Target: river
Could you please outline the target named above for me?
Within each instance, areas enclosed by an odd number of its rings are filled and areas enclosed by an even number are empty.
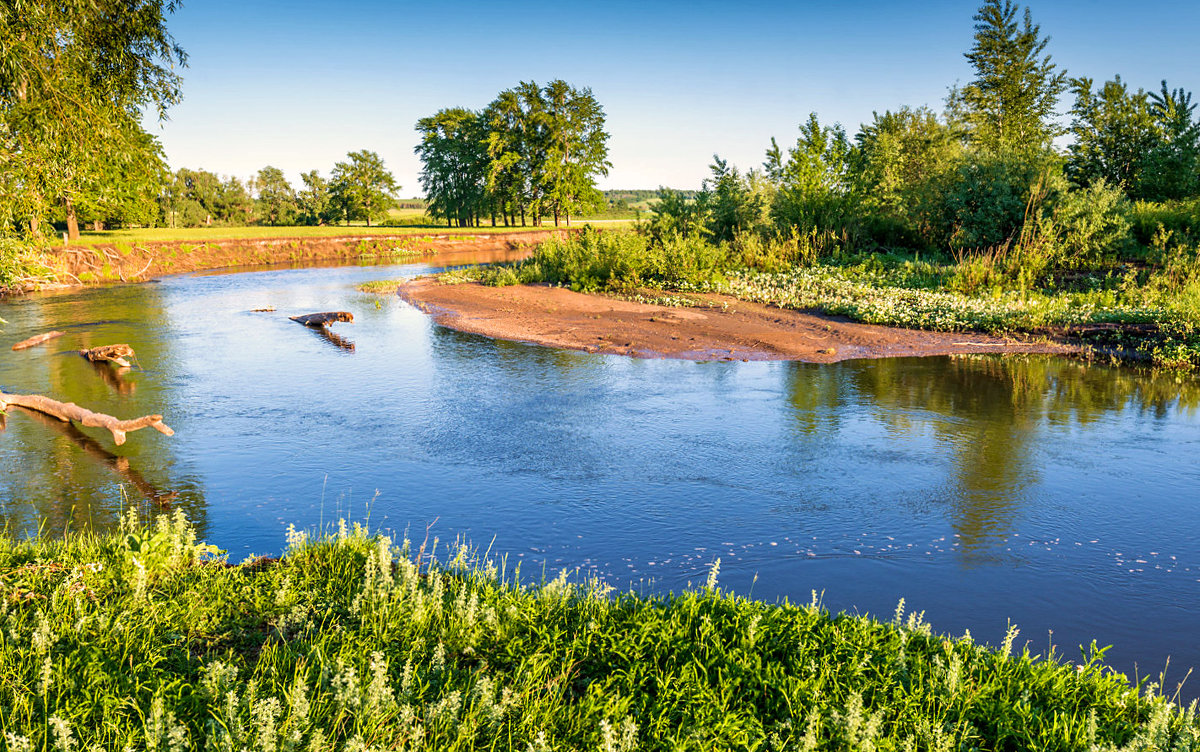
[[[446,329],[392,295],[382,298],[355,291],[360,282],[423,273],[445,262],[431,259],[407,265],[282,269],[172,277],[153,283],[25,296],[0,302],[5,344],[54,328],[68,334],[41,347],[0,356],[0,389],[42,394],[124,417],[162,412],[175,437],[140,430],[119,448],[103,430],[71,427],[13,408],[0,435],[0,518],[13,534],[114,527],[123,506],[182,509],[232,559],[281,552],[288,524],[317,530],[343,518],[414,537],[462,538],[522,566],[527,578],[598,575],[617,588],[660,593],[703,581],[719,556],[721,587],[759,599],[809,602],[814,591],[827,607],[890,618],[901,596],[939,631],[999,643],[1011,619],[1036,654],[1053,644],[1069,658],[1095,639],[1118,670],[1157,677],[1170,659],[1169,685],[1200,662],[1200,384],[1194,379],[1052,358],[986,356],[844,362],[836,365],[642,360],[491,340]],[[125,373],[84,361],[76,349],[120,342],[134,346],[139,366]],[[335,339],[288,321],[289,314],[349,309],[355,323],[334,325]],[[1200,695],[1200,680],[1191,680],[1182,695]]]

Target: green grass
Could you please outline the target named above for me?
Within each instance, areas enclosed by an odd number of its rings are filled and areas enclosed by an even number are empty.
[[[1195,709],[1173,707],[1151,684],[1137,689],[1103,666],[1103,651],[1093,648],[1076,662],[1032,655],[1013,629],[997,649],[937,634],[901,604],[891,621],[828,613],[818,603],[769,605],[722,592],[716,563],[703,587],[657,598],[613,593],[598,582],[529,582],[500,562],[476,560],[459,547],[432,564],[424,549],[345,526],[318,540],[290,531],[286,557],[226,567],[178,514],[146,529],[130,519],[119,535],[71,534],[62,539],[0,540],[0,747],[9,750],[301,750],[697,750],[1194,750],[1200,747]]]
[[[493,285],[541,282],[568,286],[578,291],[646,297],[645,287],[672,293],[717,293],[782,307],[843,315],[860,322],[929,330],[1074,337],[1104,356],[1184,370],[1200,369],[1200,249],[1187,245],[1142,250],[1137,262],[1112,260],[1105,264],[1046,273],[1035,280],[1002,268],[1002,261],[986,254],[951,259],[900,253],[846,251],[843,239],[814,233],[772,242],[749,236],[730,244],[714,244],[698,238],[667,237],[657,241],[641,233],[587,232],[570,238],[545,242],[527,260],[457,273],[454,281],[470,278]]]

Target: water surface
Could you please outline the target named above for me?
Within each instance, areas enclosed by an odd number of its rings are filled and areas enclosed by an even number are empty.
[[[1011,618],[1037,653],[1052,642],[1070,657],[1095,638],[1120,670],[1157,675],[1171,657],[1171,679],[1200,662],[1200,513],[1200,384],[1192,380],[1050,358],[963,357],[845,362],[834,365],[637,360],[492,340],[448,330],[394,297],[383,300],[354,291],[359,282],[428,271],[426,265],[292,269],[168,278],[157,283],[17,298],[0,305],[5,344],[54,328],[69,334],[33,350],[0,355],[0,388],[43,394],[123,417],[162,412],[175,437],[141,430],[118,448],[102,430],[70,427],[13,409],[0,436],[0,520],[17,532],[114,526],[123,504],[181,507],[233,559],[281,550],[287,524],[315,528],[343,517],[422,538],[427,525],[444,541],[462,536],[518,563],[535,578],[569,569],[649,592],[677,590],[702,579],[719,556],[722,586],[763,599],[807,602],[816,590],[827,607],[889,616],[901,596],[940,630],[999,642]],[[85,362],[75,349],[119,342],[133,345],[141,367],[124,374]],[[331,339],[287,320],[288,315],[339,309],[355,314]]]

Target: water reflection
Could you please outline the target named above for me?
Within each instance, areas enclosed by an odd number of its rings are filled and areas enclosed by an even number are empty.
[[[699,363],[621,358],[486,339],[440,327],[401,301],[357,293],[362,282],[429,270],[414,266],[275,271],[164,280],[162,284],[75,292],[0,302],[7,341],[55,328],[68,330],[59,345],[0,355],[0,384],[15,392],[40,393],[124,418],[160,412],[177,432],[173,439],[142,431],[119,449],[103,434],[13,411],[0,438],[0,523],[19,531],[114,525],[123,503],[183,508],[208,539],[240,556],[279,551],[287,524],[314,527],[370,506],[370,523],[400,533],[438,519],[445,538],[460,535],[551,570],[580,567],[621,586],[651,579],[663,590],[699,580],[719,555],[723,581],[743,593],[760,573],[754,596],[807,600],[812,588],[844,596],[836,606],[888,613],[900,596],[938,615],[939,629],[1024,626],[1133,645],[1154,665],[1170,652],[1189,665],[1200,664],[1200,651],[1173,626],[1200,622],[1193,584],[1200,575],[1196,456],[1200,448],[1200,385],[1192,379],[1049,358],[971,357],[846,362],[830,366],[789,363]],[[354,314],[353,341],[299,333],[287,313],[344,309]],[[140,369],[102,372],[76,350],[125,341],[139,352]],[[280,313],[246,313],[250,306],[271,307]]]
[[[0,368],[3,385],[15,392],[41,394],[122,418],[148,414],[171,414],[177,403],[168,374],[176,370],[173,344],[164,329],[168,304],[157,284],[53,294],[16,299],[5,305],[5,338],[21,339],[52,324],[68,333],[54,341],[55,351],[39,348],[6,356]],[[169,439],[134,436],[122,448],[114,447],[107,432],[82,428],[33,411],[15,409],[9,414],[0,457],[0,525],[24,535],[40,529],[51,533],[83,527],[113,529],[124,505],[138,505],[151,514],[177,505],[203,529],[207,515],[198,483],[185,477],[173,482],[170,468],[177,464]],[[141,371],[85,359],[78,351],[115,342],[128,342],[138,354]]]

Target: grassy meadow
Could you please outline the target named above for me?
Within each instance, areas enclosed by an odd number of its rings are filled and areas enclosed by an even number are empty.
[[[1191,750],[1200,748],[1196,711],[1175,706],[1149,682],[1135,687],[1103,666],[1104,651],[1093,646],[1077,657],[1033,655],[1014,626],[999,647],[937,634],[902,602],[887,620],[828,613],[814,594],[811,604],[764,604],[720,590],[718,559],[705,582],[677,595],[651,596],[615,592],[598,581],[532,580],[500,561],[476,558],[465,548],[394,540],[344,523],[320,538],[289,530],[287,554],[231,566],[177,513],[147,526],[129,515],[118,534],[72,533],[60,539],[0,540],[0,746],[7,750],[494,750],[631,752],[637,750]]]

